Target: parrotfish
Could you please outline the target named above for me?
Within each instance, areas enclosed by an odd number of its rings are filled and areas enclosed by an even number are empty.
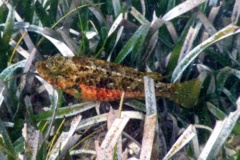
[[[35,66],[40,76],[45,80],[54,86],[73,96],[78,99],[88,101],[113,101],[120,100],[122,92],[124,92],[124,98],[143,99],[145,98],[144,89],[144,83],[143,76],[149,76],[155,81],[155,87],[156,97],[165,97],[185,107],[193,107],[197,102],[201,84],[199,80],[195,79],[179,83],[164,83],[163,81],[164,77],[160,74],[155,72],[141,72],[125,66],[106,61],[88,58],[72,57],[64,57],[60,55],[56,55],[43,61],[38,61]]]

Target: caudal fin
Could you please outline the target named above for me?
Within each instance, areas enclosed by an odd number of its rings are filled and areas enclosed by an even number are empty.
[[[171,93],[167,94],[166,98],[170,99],[184,107],[185,107],[189,108],[194,106],[197,103],[200,91],[201,85],[200,80],[198,79],[192,79],[194,80],[187,81],[185,82],[172,84],[169,90],[167,90]]]

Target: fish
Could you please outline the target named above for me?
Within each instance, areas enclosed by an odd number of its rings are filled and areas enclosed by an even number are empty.
[[[135,99],[144,100],[145,96],[144,89],[144,83],[143,76],[149,76],[155,81],[155,94],[157,98],[162,97],[167,98],[184,107],[193,107],[197,103],[201,85],[199,79],[193,79],[188,81],[177,83],[163,83],[164,77],[160,74],[156,72],[141,72],[129,67],[106,61],[97,59],[76,57],[65,57],[58,54],[43,61],[37,61],[35,65],[36,69],[41,77],[49,83],[54,86],[73,96],[77,99],[83,101],[116,101],[121,99],[121,95],[124,91],[124,99]]]

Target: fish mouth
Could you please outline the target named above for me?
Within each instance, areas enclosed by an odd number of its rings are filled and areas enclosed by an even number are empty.
[[[43,69],[41,68],[45,68],[43,67],[45,66],[46,69],[46,65],[43,65],[44,63],[41,61],[37,61],[35,64],[36,69],[37,71],[41,71]]]
[[[52,72],[49,72],[49,69],[43,61],[39,61],[35,63],[35,66],[38,73],[41,77],[45,79],[46,78],[52,75],[48,74]]]

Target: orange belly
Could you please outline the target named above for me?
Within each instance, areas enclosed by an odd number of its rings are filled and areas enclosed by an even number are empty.
[[[121,95],[123,91],[119,90],[112,90],[104,88],[99,88],[94,86],[90,86],[82,84],[79,85],[79,86],[81,89],[82,98],[85,100],[103,101],[111,101],[120,100],[121,96]],[[142,99],[143,97],[143,93],[139,92],[124,92],[124,97],[127,98],[133,98]]]

